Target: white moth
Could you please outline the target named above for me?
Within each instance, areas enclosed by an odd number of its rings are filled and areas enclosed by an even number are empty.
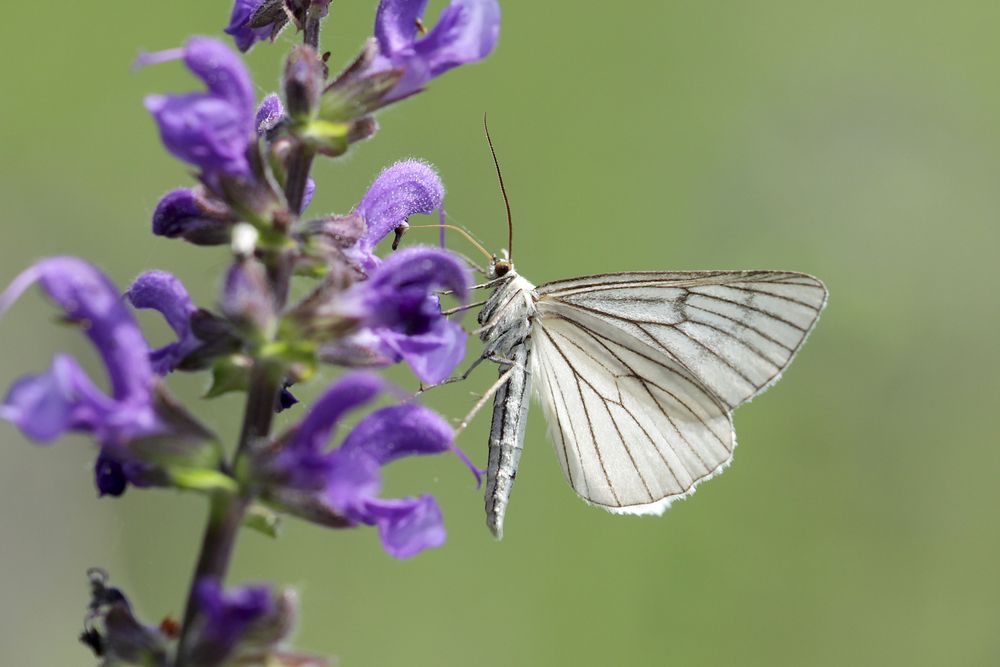
[[[814,327],[828,297],[822,281],[802,273],[770,271],[640,272],[593,275],[535,286],[517,273],[509,260],[493,258],[488,273],[494,290],[479,314],[484,351],[481,358],[498,362],[501,376],[491,391],[495,391],[485,498],[487,526],[497,538],[502,537],[504,517],[523,448],[530,389],[534,388],[541,402],[560,464],[571,487],[587,502],[620,514],[660,514],[675,500],[691,495],[699,483],[713,477],[730,464],[736,443],[731,412],[775,383]]]
[[[487,525],[496,537],[502,537],[504,516],[522,452],[530,387],[534,387],[542,403],[552,440],[569,485],[587,502],[621,514],[660,514],[675,500],[691,494],[699,483],[716,475],[731,462],[736,442],[731,413],[777,381],[815,324],[828,296],[822,281],[806,274],[774,271],[637,272],[589,276],[535,286],[517,273],[510,262],[499,260],[490,265],[496,288],[479,314],[485,358],[499,361],[501,380],[495,393],[486,488]]]

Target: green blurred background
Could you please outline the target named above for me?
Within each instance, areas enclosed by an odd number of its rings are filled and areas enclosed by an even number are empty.
[[[448,546],[402,563],[383,554],[372,530],[331,532],[290,521],[280,541],[244,534],[231,581],[271,579],[299,587],[303,612],[298,646],[340,656],[342,665],[980,665],[1000,663],[1000,488],[1000,450],[994,425],[1000,372],[997,252],[1000,203],[1000,4],[993,2],[639,2],[587,5],[569,0],[505,0],[501,42],[493,58],[436,80],[429,91],[382,114],[378,139],[316,169],[320,188],[312,212],[349,211],[381,167],[414,155],[436,164],[449,190],[448,213],[498,250],[506,241],[501,202],[480,125],[487,109],[515,211],[517,268],[535,283],[581,274],[638,269],[779,268],[811,272],[827,281],[832,297],[818,328],[782,383],[735,416],[741,444],[732,468],[660,518],[615,517],[581,503],[564,482],[536,405],[503,543],[494,542],[483,525],[481,496],[462,466],[448,458],[403,462],[390,472],[391,492],[434,492],[446,511]],[[218,34],[228,17],[228,0],[114,1],[99,3],[5,3],[0,29],[0,198],[3,230],[0,277],[4,283],[39,256],[73,252],[101,264],[121,286],[147,267],[176,271],[201,304],[212,305],[227,255],[150,236],[149,214],[163,191],[188,183],[185,167],[164,152],[140,101],[147,92],[192,90],[197,83],[178,63],[129,73],[137,52],[176,46],[192,33]],[[89,472],[95,450],[81,437],[34,447],[7,424],[0,426],[0,665],[93,665],[77,638],[86,600],[85,568],[103,564],[149,619],[180,613],[204,517],[204,499],[167,492],[128,493],[121,501],[96,500]],[[0,384],[47,365],[53,351],[69,350],[97,369],[93,353],[79,334],[53,325],[54,310],[34,292],[0,323]],[[352,56],[370,30],[376,2],[335,2],[323,39],[338,64]],[[297,36],[286,31],[275,45],[259,45],[249,57],[261,96],[274,88],[283,53]],[[495,377],[491,368],[433,397],[433,406],[460,417]],[[241,402],[227,399],[195,406],[231,442]],[[489,416],[483,415],[462,436],[463,448],[483,463]],[[204,387],[204,377],[171,377],[176,392],[192,400]],[[143,317],[155,342],[167,336],[161,321]]]

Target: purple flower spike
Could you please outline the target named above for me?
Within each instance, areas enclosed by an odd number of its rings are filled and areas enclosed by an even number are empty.
[[[130,287],[125,295],[136,309],[152,309],[160,312],[178,337],[177,341],[150,352],[150,360],[156,374],[164,375],[175,369],[186,356],[202,344],[194,335],[191,326],[191,317],[197,310],[182,283],[173,275],[160,271],[150,271],[139,276]]]
[[[6,311],[19,296],[36,281],[64,311],[68,319],[82,326],[102,357],[109,376],[111,391],[110,397],[98,389],[71,357],[58,354],[47,373],[22,378],[14,384],[0,409],[0,416],[14,423],[30,438],[43,442],[50,441],[69,430],[92,433],[102,445],[111,446],[125,444],[135,438],[162,432],[164,428],[157,417],[153,405],[154,373],[148,357],[149,349],[135,320],[120,299],[118,291],[108,278],[90,264],[74,257],[56,257],[41,261],[20,274],[0,297],[0,314]]]
[[[230,239],[231,223],[218,213],[214,215],[204,206],[195,191],[185,188],[172,190],[163,196],[157,205],[152,218],[152,231],[156,235],[172,238],[180,237],[196,245],[215,245],[227,243]]]
[[[257,42],[271,38],[273,30],[271,25],[258,28],[247,27],[247,23],[264,2],[264,0],[236,0],[233,7],[229,24],[223,31],[232,36],[239,51],[246,52]]]
[[[465,356],[466,332],[457,324],[441,315],[440,301],[431,293],[437,289],[450,289],[460,300],[465,300],[471,281],[467,268],[450,253],[434,248],[415,247],[396,252],[374,271],[368,280],[357,284],[352,290],[359,295],[367,314],[365,326],[378,342],[378,353],[394,361],[406,360],[421,381],[433,384],[446,379]]]
[[[354,212],[361,216],[368,228],[355,247],[350,249],[349,256],[366,271],[374,269],[381,261],[372,253],[375,245],[407,220],[413,214],[428,214],[443,204],[444,188],[434,168],[422,161],[409,160],[399,162],[385,169],[372,184]]]
[[[426,8],[427,0],[381,0],[375,22],[375,35],[378,41],[380,54],[368,73],[402,68],[404,75],[389,94],[389,100],[399,99],[420,90],[432,79],[454,67],[483,59],[493,50],[499,37],[500,8],[497,0],[454,0],[443,10],[435,27],[421,39],[421,16]]]
[[[197,37],[189,40],[182,49],[142,56],[138,61],[139,66],[182,58],[189,69],[206,83],[207,92],[178,95],[153,95],[145,98],[145,105],[157,122],[165,146],[177,157],[201,168],[208,177],[220,173],[235,177],[245,177],[251,172],[246,153],[255,135],[254,114],[255,95],[252,81],[241,59],[220,41]]]

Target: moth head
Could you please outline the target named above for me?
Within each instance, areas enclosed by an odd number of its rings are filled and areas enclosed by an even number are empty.
[[[489,270],[489,277],[492,279],[504,277],[514,271],[514,267],[511,261],[508,258],[505,250],[499,258],[495,255],[492,257]]]

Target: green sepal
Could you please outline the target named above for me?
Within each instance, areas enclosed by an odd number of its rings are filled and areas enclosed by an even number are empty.
[[[127,451],[130,459],[147,464],[151,464],[165,471],[175,468],[197,468],[217,469],[224,458],[223,448],[213,433],[203,425],[182,405],[173,398],[161,383],[157,383],[154,392],[156,414],[165,427],[163,432],[133,440],[128,444]]]
[[[211,384],[203,396],[207,399],[214,398],[235,391],[247,391],[249,387],[249,379],[253,363],[251,359],[245,355],[235,354],[217,360],[213,363]]]
[[[167,467],[167,473],[174,486],[183,489],[208,493],[219,492],[232,494],[237,492],[239,488],[237,481],[228,475],[216,469],[178,466]]]
[[[349,123],[319,119],[314,119],[299,126],[295,132],[298,137],[313,145],[325,155],[333,157],[346,153],[349,143],[349,135],[353,126]]]
[[[279,535],[282,519],[279,514],[259,503],[253,503],[248,509],[244,519],[244,526],[272,538],[277,538]]]
[[[296,339],[294,328],[283,321],[280,333],[282,339],[266,344],[261,348],[260,352],[263,357],[278,362],[285,367],[295,367],[296,375],[300,380],[312,375],[316,366],[316,345],[311,341]]]
[[[319,118],[324,121],[345,124],[371,113],[384,105],[384,99],[400,80],[405,72],[401,69],[393,69],[361,77],[348,77],[337,81],[324,92],[320,101]]]

